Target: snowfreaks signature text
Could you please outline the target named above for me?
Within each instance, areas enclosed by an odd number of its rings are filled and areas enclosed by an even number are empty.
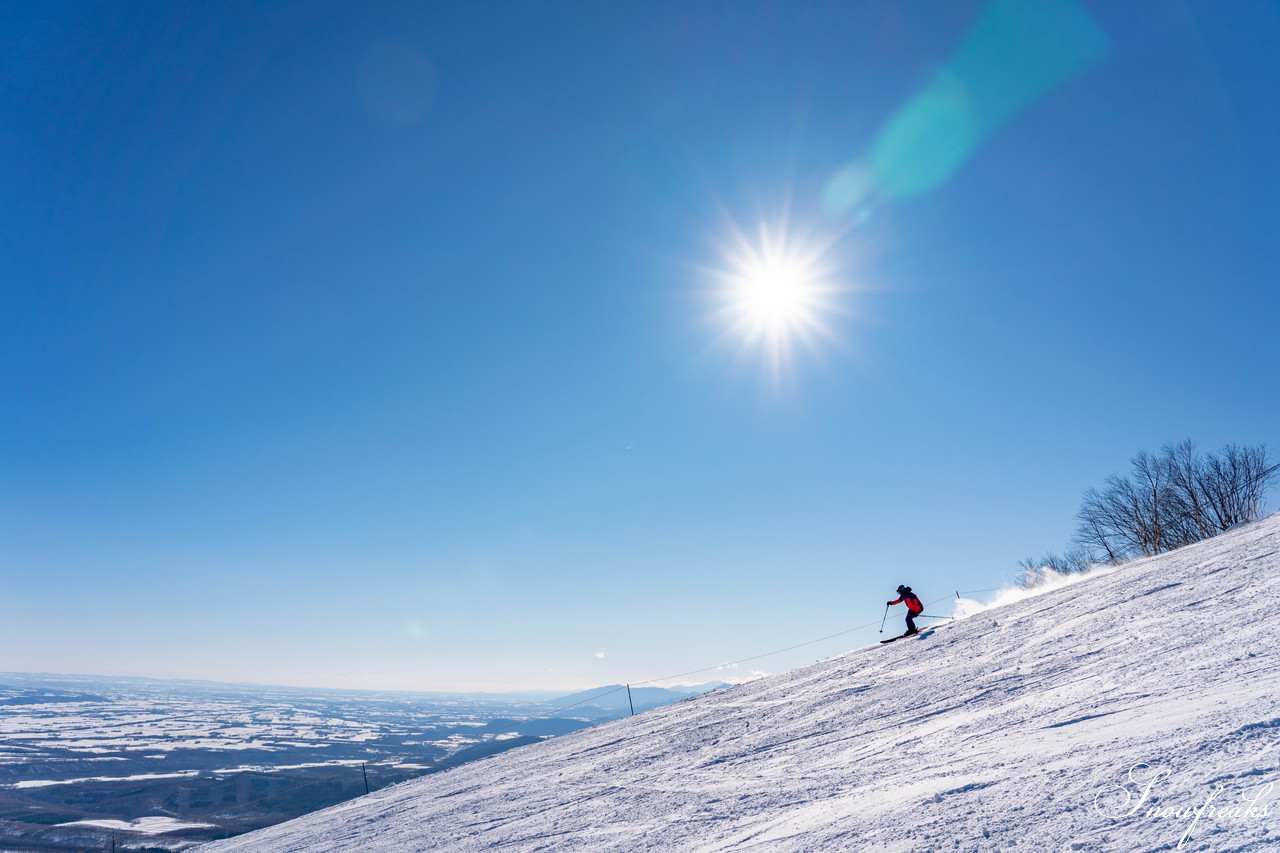
[[[1226,786],[1216,785],[1201,802],[1190,806],[1160,806],[1149,804],[1153,798],[1153,790],[1157,784],[1171,775],[1171,771],[1164,769],[1151,770],[1149,765],[1140,762],[1127,771],[1128,784],[1110,784],[1099,789],[1094,798],[1094,808],[1098,813],[1113,818],[1123,818],[1135,815],[1146,806],[1145,818],[1173,818],[1188,822],[1178,845],[1179,850],[1183,847],[1202,818],[1236,821],[1241,821],[1269,816],[1269,805],[1260,801],[1271,793],[1275,783],[1268,782],[1240,792],[1240,801],[1234,804],[1221,797]]]

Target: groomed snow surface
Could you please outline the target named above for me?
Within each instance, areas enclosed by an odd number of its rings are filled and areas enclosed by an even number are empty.
[[[475,851],[913,851],[1280,851],[1280,697],[1276,629],[1280,622],[1280,515],[1208,541],[1135,563],[884,646],[878,644],[786,673],[730,688],[411,781],[289,822],[200,848],[208,853]]]

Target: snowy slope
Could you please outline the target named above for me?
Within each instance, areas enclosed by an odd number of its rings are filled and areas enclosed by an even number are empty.
[[[723,690],[410,782],[277,826],[203,847],[201,851],[379,851],[472,850],[887,851],[1140,851],[1177,849],[1201,803],[1237,810],[1211,816],[1203,809],[1182,849],[1221,851],[1280,850],[1280,792],[1266,786],[1280,775],[1280,669],[1275,628],[1280,625],[1280,515],[1232,533],[949,624],[920,637],[862,649],[787,673]],[[1139,789],[1155,774],[1148,801],[1139,803]],[[1243,796],[1255,798],[1253,813],[1245,815]],[[1122,783],[1134,793],[1127,807]]]

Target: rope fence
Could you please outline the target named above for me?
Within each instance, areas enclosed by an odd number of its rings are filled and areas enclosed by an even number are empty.
[[[625,690],[630,701],[630,687],[655,684],[702,673],[715,671],[809,646],[882,624],[873,621],[815,639],[716,665],[636,682],[601,691],[578,701],[537,714],[483,729],[474,734],[479,738],[503,732],[526,723],[549,717]],[[339,778],[355,771],[356,767],[352,764],[344,767],[341,771],[248,801],[231,805],[198,815],[183,818],[183,822],[197,822]],[[105,848],[115,853],[115,841],[121,837],[137,837],[153,834],[138,830],[118,830],[120,834],[80,849],[74,853],[87,853],[96,849]],[[373,762],[374,766],[384,765],[395,766],[413,755],[406,754]],[[962,595],[999,591],[1001,587],[977,590],[955,591],[955,597],[958,601]],[[361,762],[359,769],[363,775],[366,794],[370,792],[367,774],[368,762]],[[950,599],[951,594],[925,604],[925,608]],[[955,618],[948,616],[928,616],[921,614],[915,618]]]

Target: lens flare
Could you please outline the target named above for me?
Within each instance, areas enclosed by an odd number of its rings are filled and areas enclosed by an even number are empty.
[[[880,131],[867,155],[840,168],[828,181],[823,193],[823,204],[830,215],[867,215],[882,204],[921,196],[939,187],[1006,123],[1017,114],[1100,61],[1108,49],[1108,38],[1100,26],[1077,0],[992,0],[984,4],[970,32],[920,91],[904,103]]]
[[[721,247],[723,267],[712,272],[716,285],[716,319],[721,327],[721,340],[735,341],[740,353],[758,352],[767,375],[775,385],[780,383],[798,344],[815,351],[821,343],[839,344],[828,320],[837,311],[836,296],[843,289],[832,280],[835,271],[830,252],[839,235],[823,239],[794,234],[785,219],[776,227],[761,223],[754,238],[731,224],[728,239]]]

